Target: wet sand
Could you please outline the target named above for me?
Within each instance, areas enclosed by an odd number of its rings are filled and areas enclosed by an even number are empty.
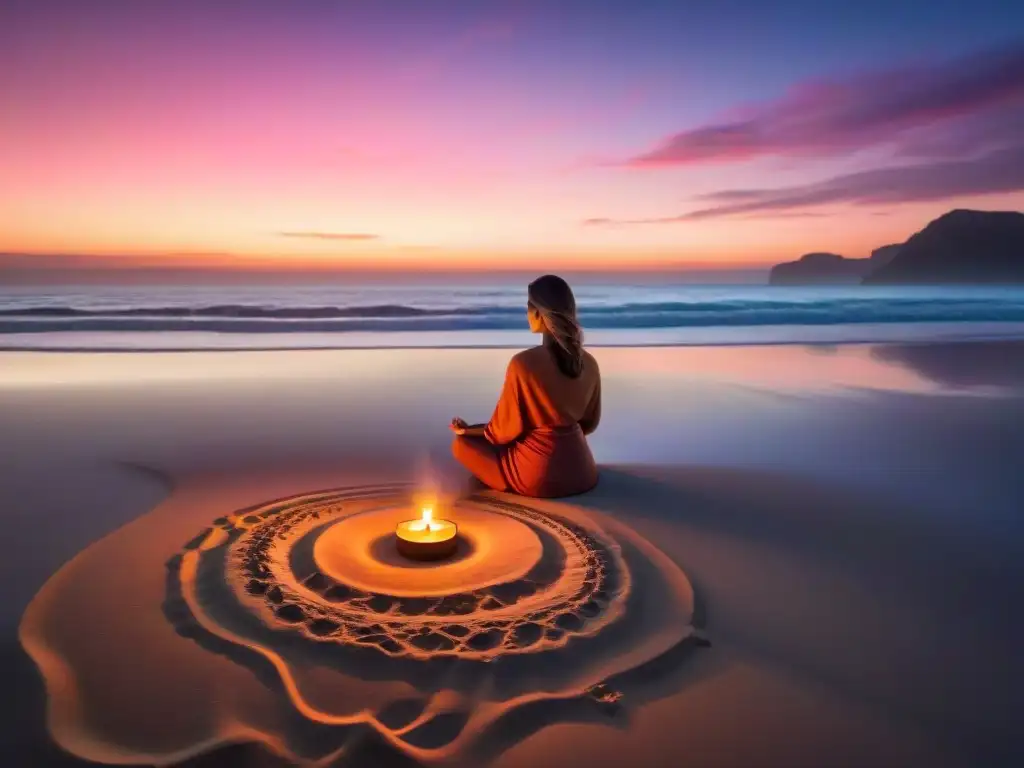
[[[3,660],[12,693],[1,739],[15,765],[144,764],[233,765],[316,764],[617,765],[1004,765],[1024,757],[1016,714],[1024,709],[1020,621],[1011,609],[1024,597],[1021,457],[1024,453],[1024,392],[1019,344],[597,350],[606,381],[606,418],[592,442],[603,471],[599,488],[573,500],[536,502],[473,490],[448,456],[448,419],[485,419],[499,386],[507,350],[436,350],[102,355],[23,353],[0,354],[0,506],[5,530]],[[467,545],[459,560],[420,578],[381,543],[389,526],[418,505],[426,489],[464,525]]]

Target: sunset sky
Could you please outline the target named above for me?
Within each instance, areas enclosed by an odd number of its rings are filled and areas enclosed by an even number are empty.
[[[1024,209],[1024,3],[1016,2],[620,2],[328,2],[324,1],[168,2],[6,0],[0,9],[0,254],[116,256],[120,263],[350,265],[374,267],[624,267],[769,263],[819,249],[857,256],[907,236],[949,208]]]

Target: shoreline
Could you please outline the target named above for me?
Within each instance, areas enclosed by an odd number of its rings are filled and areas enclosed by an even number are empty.
[[[83,332],[0,334],[0,352],[107,353],[276,352],[296,351],[521,349],[534,345],[535,339],[528,334],[516,331],[394,332],[350,332],[323,334],[309,342],[310,334],[260,334],[205,332],[132,332],[103,334],[107,343],[67,344],[68,337],[99,334]],[[1009,342],[1024,340],[1024,323],[950,323],[825,325],[815,326],[744,326],[730,327],[602,331],[586,332],[586,347],[611,349],[634,348],[646,349],[708,347],[835,346]],[[25,336],[35,340],[47,336],[54,343],[11,343],[11,336]],[[283,336],[294,339],[297,343],[264,344],[266,336]],[[168,340],[162,345],[142,342],[155,336]],[[174,342],[183,337],[203,337],[192,343]],[[338,340],[338,335],[348,336],[348,344]],[[793,335],[794,328],[799,329],[805,335]],[[463,340],[472,336],[479,338],[476,342]],[[306,344],[296,337],[307,336]]]

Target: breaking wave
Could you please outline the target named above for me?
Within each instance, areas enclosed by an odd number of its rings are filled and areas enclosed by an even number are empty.
[[[0,309],[0,333],[95,331],[192,331],[233,333],[294,332],[403,331],[515,330],[523,326],[523,308],[497,305],[446,307],[421,307],[399,304],[352,306],[267,306],[227,304],[206,306],[142,306],[95,309],[69,306],[43,306]],[[579,314],[585,327],[595,329],[648,329],[729,326],[810,325],[962,322],[1024,322],[1024,296],[1000,298],[954,299],[906,298],[840,298],[812,301],[770,300],[740,300],[634,303],[584,307]]]

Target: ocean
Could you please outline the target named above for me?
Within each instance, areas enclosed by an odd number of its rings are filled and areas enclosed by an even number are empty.
[[[166,350],[385,347],[525,346],[533,342],[526,328],[524,283],[483,283],[446,286],[417,284],[243,286],[0,286],[0,349]],[[585,283],[574,288],[589,345],[647,345],[898,342],[1024,337],[1024,286],[885,287],[851,286],[789,287],[746,285],[613,284]]]

